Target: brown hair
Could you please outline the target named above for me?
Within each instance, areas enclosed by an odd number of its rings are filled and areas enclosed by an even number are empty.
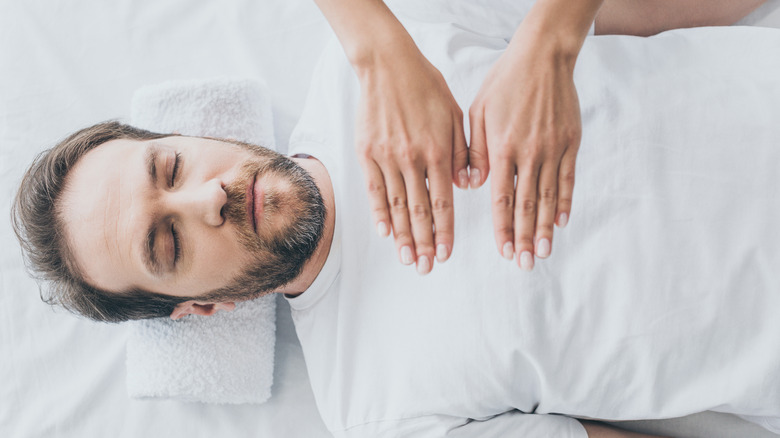
[[[42,300],[51,305],[59,305],[74,313],[80,314],[96,321],[117,322],[166,316],[170,315],[176,305],[189,299],[185,297],[174,297],[141,290],[134,290],[122,293],[110,293],[93,287],[86,283],[67,245],[58,204],[69,172],[80,158],[96,147],[115,139],[146,140],[163,138],[176,134],[161,134],[140,129],[114,121],[108,121],[81,130],[69,136],[54,147],[39,154],[24,175],[11,212],[13,228],[21,244],[27,267],[37,279],[49,282],[48,290],[40,289]]]

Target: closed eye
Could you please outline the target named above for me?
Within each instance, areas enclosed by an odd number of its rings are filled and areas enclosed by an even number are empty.
[[[174,224],[171,224],[171,233],[174,246],[174,258],[173,263],[175,267],[181,257],[181,248],[179,235],[175,228]]]
[[[181,153],[177,152],[175,155],[174,164],[171,173],[170,187],[174,187],[176,180],[176,178],[179,173],[181,161]]]

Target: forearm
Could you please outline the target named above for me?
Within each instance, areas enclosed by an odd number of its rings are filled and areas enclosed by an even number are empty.
[[[411,37],[399,21],[381,0],[314,0],[324,15],[336,34],[356,72],[360,75],[362,71],[373,67],[376,63],[380,56],[402,56],[406,55],[413,56],[419,55],[419,51]]]
[[[730,25],[747,15],[766,0],[606,0],[596,19],[596,34],[622,34],[642,36],[649,36],[671,29],[704,26],[721,26]]]
[[[660,438],[658,436],[626,431],[608,426],[602,423],[580,420],[580,421],[586,430],[589,438]]]

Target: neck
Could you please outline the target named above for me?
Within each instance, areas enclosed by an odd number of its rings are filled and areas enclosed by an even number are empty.
[[[294,162],[310,173],[319,189],[326,208],[326,217],[321,239],[311,258],[306,262],[300,275],[277,292],[292,296],[298,296],[307,290],[314,281],[322,269],[327,259],[333,238],[335,223],[335,206],[333,189],[329,174],[321,162],[313,158],[291,158]]]

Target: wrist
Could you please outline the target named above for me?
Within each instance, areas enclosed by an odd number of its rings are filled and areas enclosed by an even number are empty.
[[[573,71],[582,43],[570,34],[564,33],[551,33],[542,28],[535,28],[530,26],[525,28],[521,25],[512,38],[508,50],[515,53],[514,58],[518,59],[525,58],[524,62],[529,62],[533,64],[553,64],[567,68]]]
[[[402,27],[403,33],[389,33],[382,35],[376,34],[369,39],[345,49],[348,58],[358,77],[361,78],[372,73],[381,68],[391,68],[395,65],[404,64],[419,53],[416,44]]]
[[[376,80],[385,80],[392,78],[420,76],[425,73],[430,65],[407,32],[402,28],[403,34],[387,35],[388,38],[374,38],[374,43],[369,45],[363,50],[354,51],[349,59],[361,85],[365,86],[370,82]]]
[[[578,0],[574,2],[567,0],[538,0],[513,35],[512,43],[534,48],[541,55],[550,55],[557,59],[565,60],[573,65],[594,21],[603,0]]]
[[[320,7],[340,41],[345,53],[353,68],[359,75],[374,70],[377,64],[386,64],[395,57],[416,50],[416,45],[406,30],[382,0],[315,0]]]

